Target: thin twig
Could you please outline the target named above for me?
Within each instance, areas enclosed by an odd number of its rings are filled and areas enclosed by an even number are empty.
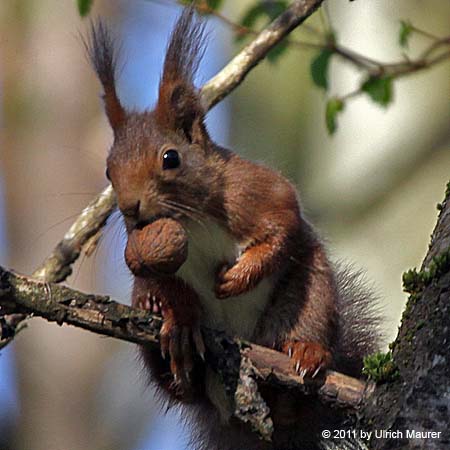
[[[83,248],[88,242],[94,236],[102,229],[111,213],[113,212],[116,206],[115,197],[112,187],[109,186],[96,197],[83,210],[50,255],[44,261],[32,274],[33,278],[49,282],[60,282],[66,279],[72,272],[71,266],[76,260],[80,254]]]
[[[437,36],[425,30],[420,29],[413,25],[410,25],[411,30],[412,30],[418,34],[419,34],[432,40],[438,40],[441,39]]]
[[[241,52],[232,59],[229,64],[222,69],[219,73],[205,84],[201,90],[203,104],[206,109],[210,109],[239,85],[250,71],[266,56],[269,51],[312,14],[321,4],[323,0],[297,0],[292,3],[284,12],[263,30],[259,33],[255,39],[241,50]]]
[[[243,36],[247,35],[252,36],[256,36],[261,32],[235,22],[220,12],[214,9],[204,2],[194,5],[194,6],[198,12],[216,17],[218,19],[235,31],[237,36]],[[286,42],[290,45],[300,48],[322,49],[324,46],[321,44],[290,39],[286,39]],[[309,25],[304,24],[301,26],[315,36],[323,36],[320,31]]]

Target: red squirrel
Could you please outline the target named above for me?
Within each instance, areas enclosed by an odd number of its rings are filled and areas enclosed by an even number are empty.
[[[309,400],[268,390],[263,394],[270,408],[275,426],[273,442],[265,442],[232,417],[232,409],[222,392],[220,379],[208,369],[196,373],[198,354],[203,357],[205,351],[200,329],[204,326],[284,352],[292,358],[293,367],[301,375],[313,377],[328,367],[355,376],[360,374],[363,356],[376,350],[379,343],[378,320],[372,309],[370,295],[353,290],[351,276],[343,275],[330,264],[321,240],[302,212],[296,190],[290,182],[275,170],[247,160],[213,142],[204,123],[205,111],[193,80],[203,53],[205,41],[204,25],[191,8],[185,9],[176,23],[167,48],[156,106],[153,110],[141,113],[125,110],[116,90],[117,47],[103,22],[93,25],[88,49],[92,64],[103,87],[105,111],[114,134],[114,141],[107,160],[107,175],[113,186],[128,235],[159,218],[172,218],[180,223],[189,237],[187,259],[174,274],[162,277],[135,275],[132,296],[132,305],[162,313],[161,348],[163,355],[151,349],[143,349],[145,363],[150,369],[150,376],[172,402],[190,402],[194,422],[194,448],[213,450],[279,450],[319,448],[316,432],[335,417],[315,399]],[[199,390],[190,389],[196,382],[201,379]]]

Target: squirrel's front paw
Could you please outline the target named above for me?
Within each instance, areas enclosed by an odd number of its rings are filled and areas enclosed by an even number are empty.
[[[243,261],[240,261],[230,268],[226,263],[219,270],[217,274],[217,280],[215,289],[216,297],[222,299],[243,294],[251,290],[263,278],[260,268],[255,265],[248,264]]]
[[[194,357],[196,352],[204,360],[205,347],[199,325],[196,320],[191,324],[176,321],[169,313],[169,317],[164,318],[160,333],[160,338],[161,352],[164,359],[169,355],[170,359],[170,369],[174,378],[173,386],[173,391],[177,396],[184,397],[188,396],[191,386],[191,380],[190,376],[194,366]],[[163,317],[165,312],[163,308]]]
[[[282,347],[283,352],[288,354],[293,361],[296,372],[302,376],[308,375],[314,377],[322,370],[326,369],[331,365],[332,359],[331,353],[320,344],[312,342],[305,342],[292,340],[286,342]]]

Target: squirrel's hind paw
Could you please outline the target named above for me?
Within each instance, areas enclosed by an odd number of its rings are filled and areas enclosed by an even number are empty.
[[[326,369],[331,365],[332,359],[331,353],[320,344],[312,342],[305,342],[293,340],[289,340],[283,345],[282,350],[285,353],[293,360],[294,368],[297,373],[302,376],[310,376],[314,378],[320,371]]]
[[[170,369],[173,376],[174,380],[170,387],[177,397],[188,397],[192,386],[191,375],[194,368],[194,358],[196,353],[204,360],[205,347],[199,326],[195,325],[191,326],[185,325],[179,325],[169,320],[165,320],[160,331],[161,352],[164,359],[168,353],[170,360]]]

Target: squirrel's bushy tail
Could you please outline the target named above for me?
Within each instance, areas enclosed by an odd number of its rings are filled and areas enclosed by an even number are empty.
[[[354,271],[352,267],[339,265],[336,271],[336,278],[338,289],[338,317],[337,338],[335,344],[336,365],[338,370],[352,376],[360,377],[362,368],[362,361],[365,356],[379,351],[384,343],[384,339],[382,330],[383,314],[378,298],[368,286],[361,271]]]

